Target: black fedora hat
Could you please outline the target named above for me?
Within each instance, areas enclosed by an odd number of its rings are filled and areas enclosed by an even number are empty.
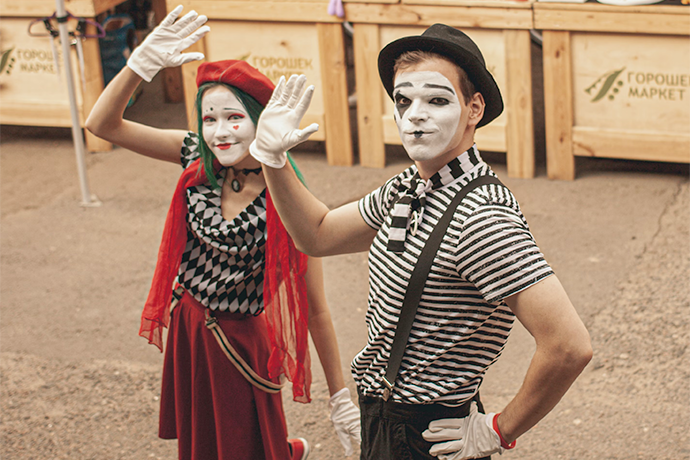
[[[465,34],[459,30],[443,24],[434,24],[418,36],[410,36],[401,38],[390,43],[381,50],[378,60],[379,73],[384,86],[389,96],[393,99],[394,75],[393,68],[396,60],[403,52],[416,50],[432,52],[444,56],[461,67],[466,73],[478,92],[483,95],[486,105],[484,114],[477,127],[484,126],[500,115],[503,110],[503,103],[500,91],[493,77],[487,69],[481,52],[475,43]]]

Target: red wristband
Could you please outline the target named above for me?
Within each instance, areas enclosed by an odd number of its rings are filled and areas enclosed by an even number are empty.
[[[511,443],[510,444],[506,442],[499,430],[497,420],[500,413],[499,413],[494,416],[492,423],[494,431],[498,434],[500,441],[501,446],[505,449],[510,449],[514,448],[516,444],[516,440],[515,440]]]

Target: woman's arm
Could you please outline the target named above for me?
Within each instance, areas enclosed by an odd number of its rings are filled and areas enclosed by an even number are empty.
[[[187,131],[181,130],[167,130],[151,127],[124,119],[123,116],[128,102],[142,79],[126,65],[108,85],[98,99],[86,121],[86,128],[95,135],[119,146],[150,157],[179,164],[180,160],[180,150]]]
[[[330,396],[329,403],[330,417],[337,435],[345,450],[345,455],[350,456],[353,452],[353,443],[361,444],[360,410],[353,403],[350,394],[349,389],[345,386],[336,336],[326,299],[323,284],[323,274],[321,260],[310,258],[306,277],[309,303],[309,329],[327,380]]]
[[[345,387],[337,339],[329,309],[326,300],[324,288],[322,264],[321,260],[316,258],[310,258],[306,277],[307,285],[307,293],[309,305],[309,330],[326,378],[329,390],[331,396]]]
[[[95,135],[122,147],[153,158],[179,163],[180,149],[187,131],[179,130],[163,130],[122,119],[124,112],[131,97],[142,79],[149,81],[163,68],[178,66],[190,61],[203,59],[203,53],[180,53],[185,49],[203,37],[210,28],[203,26],[207,19],[193,11],[176,21],[182,9],[181,5],[173,10],[146,38],[133,52],[124,68],[107,86],[97,101],[86,121],[86,128]]]

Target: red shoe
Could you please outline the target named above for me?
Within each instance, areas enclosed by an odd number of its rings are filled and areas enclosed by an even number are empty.
[[[288,439],[289,446],[291,455],[290,460],[307,460],[310,450],[309,444],[306,439],[302,438],[297,438],[295,439]]]

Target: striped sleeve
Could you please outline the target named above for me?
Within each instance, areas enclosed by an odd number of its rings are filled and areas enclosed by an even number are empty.
[[[394,186],[395,177],[386,182],[384,185],[368,194],[359,200],[358,205],[359,211],[367,225],[375,230],[379,230],[383,224],[390,210],[389,205],[392,193],[397,190]]]
[[[459,244],[459,254],[463,255],[458,266],[459,275],[474,284],[488,303],[498,303],[508,297],[521,291],[554,273],[536,244],[526,223],[518,212],[511,207],[497,204],[486,204],[477,208],[465,221]]]
[[[195,160],[201,155],[198,149],[199,142],[199,138],[198,134],[190,131],[184,139],[181,148],[180,152],[181,156],[180,160],[183,167],[185,169]]]

